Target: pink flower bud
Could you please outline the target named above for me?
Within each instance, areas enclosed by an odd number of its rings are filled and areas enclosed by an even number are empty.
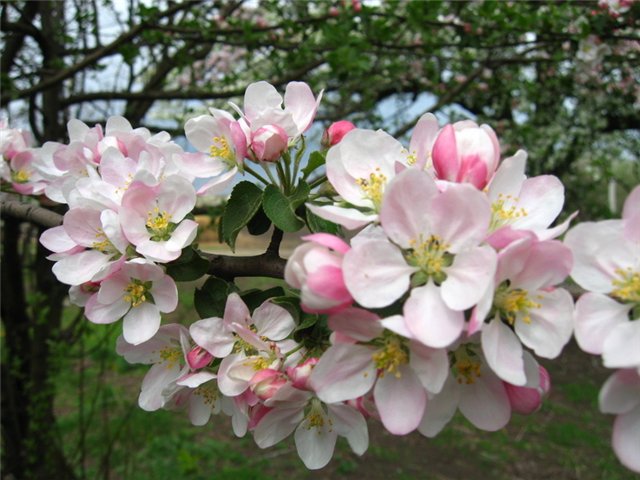
[[[362,9],[362,4],[360,0],[352,0],[351,2],[354,12],[360,12]]]
[[[539,366],[540,379],[539,386],[535,388],[516,386],[508,383],[504,383],[505,388],[513,411],[522,414],[530,414],[539,409],[543,401],[550,389],[550,376],[544,367]]]
[[[447,125],[440,131],[434,143],[432,154],[434,168],[439,179],[460,183],[469,183],[480,189],[484,188],[492,177],[498,165],[500,157],[500,149],[498,140],[494,131],[487,125],[479,126],[471,121],[462,121]]]
[[[277,370],[271,369],[263,369],[254,374],[249,383],[251,390],[256,396],[262,400],[266,400],[272,397],[281,387],[287,383],[287,381],[283,374]]]
[[[332,17],[336,17],[339,15],[339,11],[337,7],[333,6],[329,8],[328,15]]]
[[[253,134],[250,149],[252,153],[251,159],[255,161],[263,161],[272,162],[276,161],[287,147],[288,143],[288,135],[284,129],[277,125],[270,124],[257,129]]]
[[[285,280],[289,285],[302,290],[301,306],[304,311],[315,313],[334,313],[350,305],[354,301],[345,284],[342,269],[343,256],[350,248],[348,244],[338,237],[323,233],[317,233],[303,237],[307,242],[296,248],[290,257],[285,268]]]
[[[326,148],[335,145],[340,142],[347,133],[357,127],[352,122],[345,120],[341,120],[330,125],[325,131],[322,138],[322,145]]]
[[[299,389],[306,390],[310,390],[308,383],[308,379],[314,367],[318,363],[318,359],[314,357],[308,359],[299,365],[292,367],[288,367],[286,371],[288,376],[292,382],[293,386]]]
[[[213,358],[211,354],[199,346],[195,346],[187,355],[187,359],[189,366],[192,370],[197,370],[203,368],[209,364]]]

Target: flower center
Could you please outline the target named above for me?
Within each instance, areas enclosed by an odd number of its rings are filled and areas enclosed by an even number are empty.
[[[380,372],[381,378],[386,372],[394,374],[397,378],[401,378],[401,372],[399,371],[399,367],[408,363],[409,357],[405,347],[400,338],[392,334],[388,334],[381,349],[372,354],[372,358],[376,367]]]
[[[212,407],[214,406],[219,396],[217,388],[207,385],[202,385],[197,387],[194,391],[194,395],[200,395],[203,399],[204,403]]]
[[[375,171],[370,174],[368,179],[364,178],[360,178],[356,180],[356,184],[358,184],[362,190],[365,197],[372,201],[377,212],[380,208],[385,186],[387,181],[387,177],[381,173],[380,168],[376,168]]]
[[[171,234],[175,229],[176,225],[171,222],[171,215],[165,211],[160,211],[158,207],[155,207],[153,211],[149,211],[147,217],[146,226],[148,231],[151,235],[151,240],[156,241],[165,241],[170,239]]]
[[[28,182],[31,176],[31,173],[25,170],[21,169],[11,173],[11,178],[14,183],[23,184]]]
[[[119,253],[117,249],[106,236],[106,235],[100,227],[95,234],[96,240],[92,244],[92,248],[97,250],[103,253],[106,253],[111,255]]]
[[[490,231],[492,231],[509,224],[518,219],[528,215],[527,211],[523,208],[517,206],[519,199],[510,195],[501,194],[498,195],[498,199],[491,204],[492,216],[490,226]]]
[[[482,376],[480,359],[476,353],[467,346],[460,347],[453,355],[452,370],[457,382],[460,384],[465,384],[469,385],[474,383],[478,378]]]
[[[496,292],[494,299],[494,306],[501,318],[505,320],[509,325],[513,325],[518,317],[526,323],[531,323],[530,310],[536,308],[540,308],[541,304],[530,299],[527,290],[521,289],[511,289],[506,285],[502,285]]]
[[[160,350],[159,355],[163,362],[167,362],[167,368],[171,368],[180,362],[183,358],[183,354],[181,348],[173,348],[168,346]]]
[[[307,423],[306,427],[309,431],[312,428],[317,428],[322,429],[325,425],[326,422],[329,426],[329,431],[331,431],[332,423],[331,419],[327,416],[324,410],[321,402],[317,398],[313,398],[307,408],[307,412],[305,418]],[[318,429],[318,434],[322,433]]]
[[[125,291],[124,300],[130,303],[132,307],[137,307],[143,303],[147,300],[147,295],[151,286],[151,282],[143,282],[133,279],[127,286],[124,290]]]
[[[446,252],[450,245],[443,242],[441,238],[435,235],[431,235],[425,242],[422,237],[410,241],[411,250],[405,254],[405,258],[410,265],[420,268],[420,272],[417,272],[412,280],[414,286],[418,286],[427,283],[428,279],[432,278],[438,285],[448,278],[444,269],[452,264],[454,256]]]
[[[615,270],[615,272],[619,278],[613,279],[612,282],[614,289],[611,293],[612,296],[620,300],[625,302],[640,303],[640,272],[635,272],[630,268],[625,269],[619,268]]]
[[[210,157],[220,159],[225,163],[230,166],[234,166],[236,162],[235,155],[230,146],[228,141],[225,137],[217,136],[213,138],[213,142],[210,148]]]

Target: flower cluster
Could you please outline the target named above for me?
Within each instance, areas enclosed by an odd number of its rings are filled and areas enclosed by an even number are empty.
[[[218,109],[186,121],[185,134],[198,153],[187,153],[164,133],[152,135],[146,129],[135,129],[122,117],[111,117],[104,130],[73,120],[69,123],[69,144],[50,143],[30,150],[22,133],[2,129],[3,176],[18,193],[44,195],[68,206],[62,225],[44,232],[40,242],[52,252],[53,271],[61,282],[70,285],[71,302],[84,307],[87,319],[98,324],[125,319],[116,350],[129,362],[152,365],[143,381],[138,404],[144,409],[183,408],[194,425],[205,425],[213,413],[229,414],[236,435],[252,434],[259,448],[270,447],[292,434],[300,457],[309,469],[323,468],[332,458],[337,436],[343,436],[357,455],[368,449],[367,418],[377,419],[391,434],[402,435],[416,430],[429,438],[437,435],[459,410],[474,426],[491,432],[505,427],[513,413],[529,414],[537,411],[550,387],[550,376],[535,358],[555,359],[574,333],[585,351],[603,355],[606,366],[622,369],[606,383],[600,400],[603,411],[619,414],[614,433],[614,447],[624,464],[638,471],[636,445],[640,419],[639,322],[627,321],[637,317],[639,303],[640,187],[631,194],[621,220],[577,225],[560,241],[575,214],[555,225],[564,203],[564,187],[554,175],[525,176],[526,152],[502,159],[499,140],[491,127],[466,121],[441,126],[434,115],[426,114],[416,123],[408,147],[385,132],[360,129],[344,120],[326,129],[320,152],[314,152],[307,168],[299,169],[305,146],[304,135],[314,119],[322,94],[315,97],[307,84],[292,81],[283,97],[267,82],[257,82],[247,88],[242,109],[232,104],[239,117]],[[228,287],[225,301],[190,325],[161,324],[161,315],[177,307],[177,288],[169,268],[194,251],[197,224],[190,216],[199,194],[224,191],[238,175],[249,174],[266,185],[266,189],[238,184],[250,198],[232,194],[226,213],[236,205],[245,209],[244,224],[233,218],[234,235],[260,213],[281,230],[294,231],[306,223],[312,231],[288,258],[283,277],[295,291],[257,298],[217,278],[213,285]],[[574,308],[573,296],[561,286],[569,274],[588,291]],[[248,161],[261,164],[269,180],[254,171]],[[343,238],[322,230],[349,231]]]
[[[640,445],[640,185],[630,193],[625,203],[621,219],[582,223],[571,229],[566,235],[565,242],[573,251],[576,262],[570,276],[587,291],[577,300],[575,315],[575,337],[580,347],[586,352],[602,356],[605,367],[618,369],[603,385],[599,399],[600,411],[617,415],[613,429],[613,448],[621,462],[633,471],[640,472],[640,458],[638,454]]]

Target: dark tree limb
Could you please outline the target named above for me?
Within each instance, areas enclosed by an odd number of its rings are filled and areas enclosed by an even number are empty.
[[[0,211],[3,217],[6,216],[27,221],[34,224],[51,228],[62,224],[63,215],[42,207],[32,204],[28,204],[15,200],[3,200],[0,200]]]

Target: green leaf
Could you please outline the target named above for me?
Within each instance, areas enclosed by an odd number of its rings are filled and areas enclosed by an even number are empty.
[[[241,297],[248,307],[252,311],[259,306],[265,301],[269,299],[274,297],[278,297],[284,295],[284,291],[283,288],[278,286],[265,290],[260,290],[256,289],[250,290],[241,294]]]
[[[273,185],[267,185],[264,192],[263,199],[263,208],[266,214],[275,226],[286,232],[294,232],[299,230],[304,226],[304,222],[295,214],[295,208],[290,199],[285,196],[278,188]]]
[[[307,209],[306,212],[307,224],[312,233],[322,232],[324,233],[328,233],[339,236],[343,235],[342,227],[339,225],[324,219],[316,215]]]
[[[251,235],[259,235],[263,234],[268,231],[271,225],[271,222],[264,212],[263,208],[259,208],[255,215],[252,218],[247,225],[248,230]]]
[[[222,317],[225,309],[227,298],[229,294],[237,290],[234,285],[219,278],[211,276],[200,288],[196,290],[194,296],[194,305],[196,310],[201,318],[218,317]]]
[[[292,207],[294,211],[301,205],[305,203],[308,199],[310,191],[309,185],[305,182],[301,180],[292,194],[288,197]]]
[[[237,184],[234,188],[224,210],[221,222],[223,239],[235,252],[235,242],[238,234],[251,220],[258,210],[262,201],[263,193],[256,185],[248,181],[244,181]]]
[[[209,261],[199,255],[199,253],[190,246],[184,249],[183,249],[180,257],[174,261],[167,264],[166,267],[166,273],[171,276],[174,280],[183,282],[197,280],[207,273],[209,266]]]
[[[311,327],[315,325],[319,319],[318,315],[314,314],[303,313],[302,317],[302,321],[299,324],[294,331],[298,331],[306,329]]]
[[[326,160],[325,155],[320,152],[316,151],[317,152],[312,152],[310,156],[307,164],[302,170],[303,175],[303,179],[305,179],[314,171],[321,166],[325,164]]]

